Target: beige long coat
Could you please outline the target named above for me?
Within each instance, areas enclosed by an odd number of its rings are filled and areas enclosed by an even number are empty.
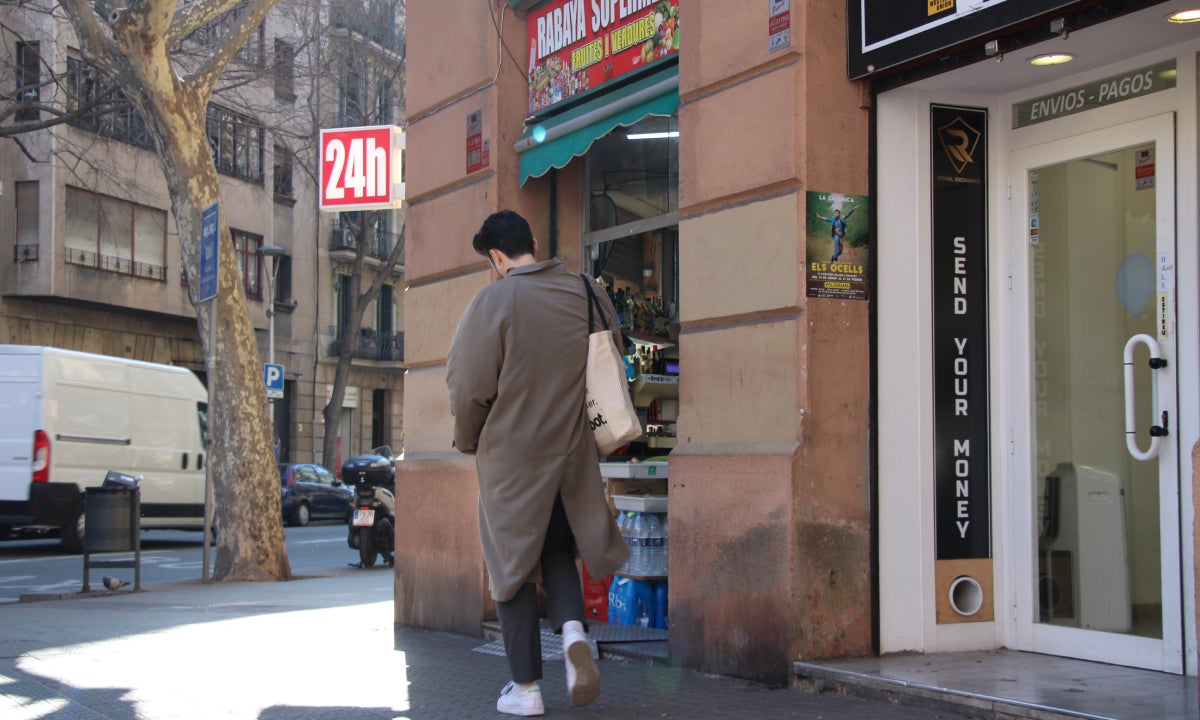
[[[447,381],[454,420],[454,445],[459,451],[476,455],[479,490],[479,521],[482,546],[493,598],[501,601],[511,599],[523,583],[540,581],[539,557],[556,495],[560,495],[581,556],[593,577],[604,577],[619,568],[629,554],[606,502],[600,478],[597,451],[584,411],[584,377],[588,343],[588,303],[583,279],[554,259],[510,269],[504,278],[479,291],[460,320],[447,357]],[[593,286],[620,346],[613,308],[602,287]]]

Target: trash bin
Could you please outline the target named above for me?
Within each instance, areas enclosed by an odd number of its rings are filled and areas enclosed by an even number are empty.
[[[133,550],[137,540],[134,531],[140,509],[137,489],[110,487],[92,487],[85,490],[85,520],[84,545],[87,553],[104,552],[120,552]]]
[[[138,478],[111,470],[106,477],[102,486],[86,488],[84,494],[84,517],[83,592],[90,592],[90,571],[94,568],[132,568],[134,572],[134,591],[140,591],[140,493],[138,486]],[[122,553],[133,551],[133,559],[120,559],[98,560],[92,558],[93,553]]]

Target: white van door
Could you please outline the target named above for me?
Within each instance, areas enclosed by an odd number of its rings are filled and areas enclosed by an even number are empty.
[[[1013,552],[1008,569],[1015,595],[1014,644],[1019,649],[1178,673],[1184,670],[1181,571],[1174,294],[1175,218],[1174,117],[1168,114],[1014,151],[1011,155],[1012,220],[1019,235],[1014,241],[1010,380],[1015,456],[1007,475]]]

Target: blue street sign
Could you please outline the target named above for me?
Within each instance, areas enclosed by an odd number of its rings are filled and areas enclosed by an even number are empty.
[[[219,203],[214,203],[202,211],[199,268],[199,303],[215,298],[217,294],[217,283],[219,248]]]
[[[284,397],[284,370],[283,366],[278,364],[264,363],[264,382],[266,389],[268,398],[275,399],[280,399]]]

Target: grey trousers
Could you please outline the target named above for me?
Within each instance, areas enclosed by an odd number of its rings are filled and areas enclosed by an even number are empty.
[[[543,591],[545,596],[547,614],[554,632],[559,633],[567,620],[586,621],[580,577],[575,562],[575,543],[560,496],[555,501],[540,559]],[[525,583],[511,600],[497,602],[497,608],[506,654],[512,678],[516,683],[530,683],[543,678],[540,627],[535,583]]]

